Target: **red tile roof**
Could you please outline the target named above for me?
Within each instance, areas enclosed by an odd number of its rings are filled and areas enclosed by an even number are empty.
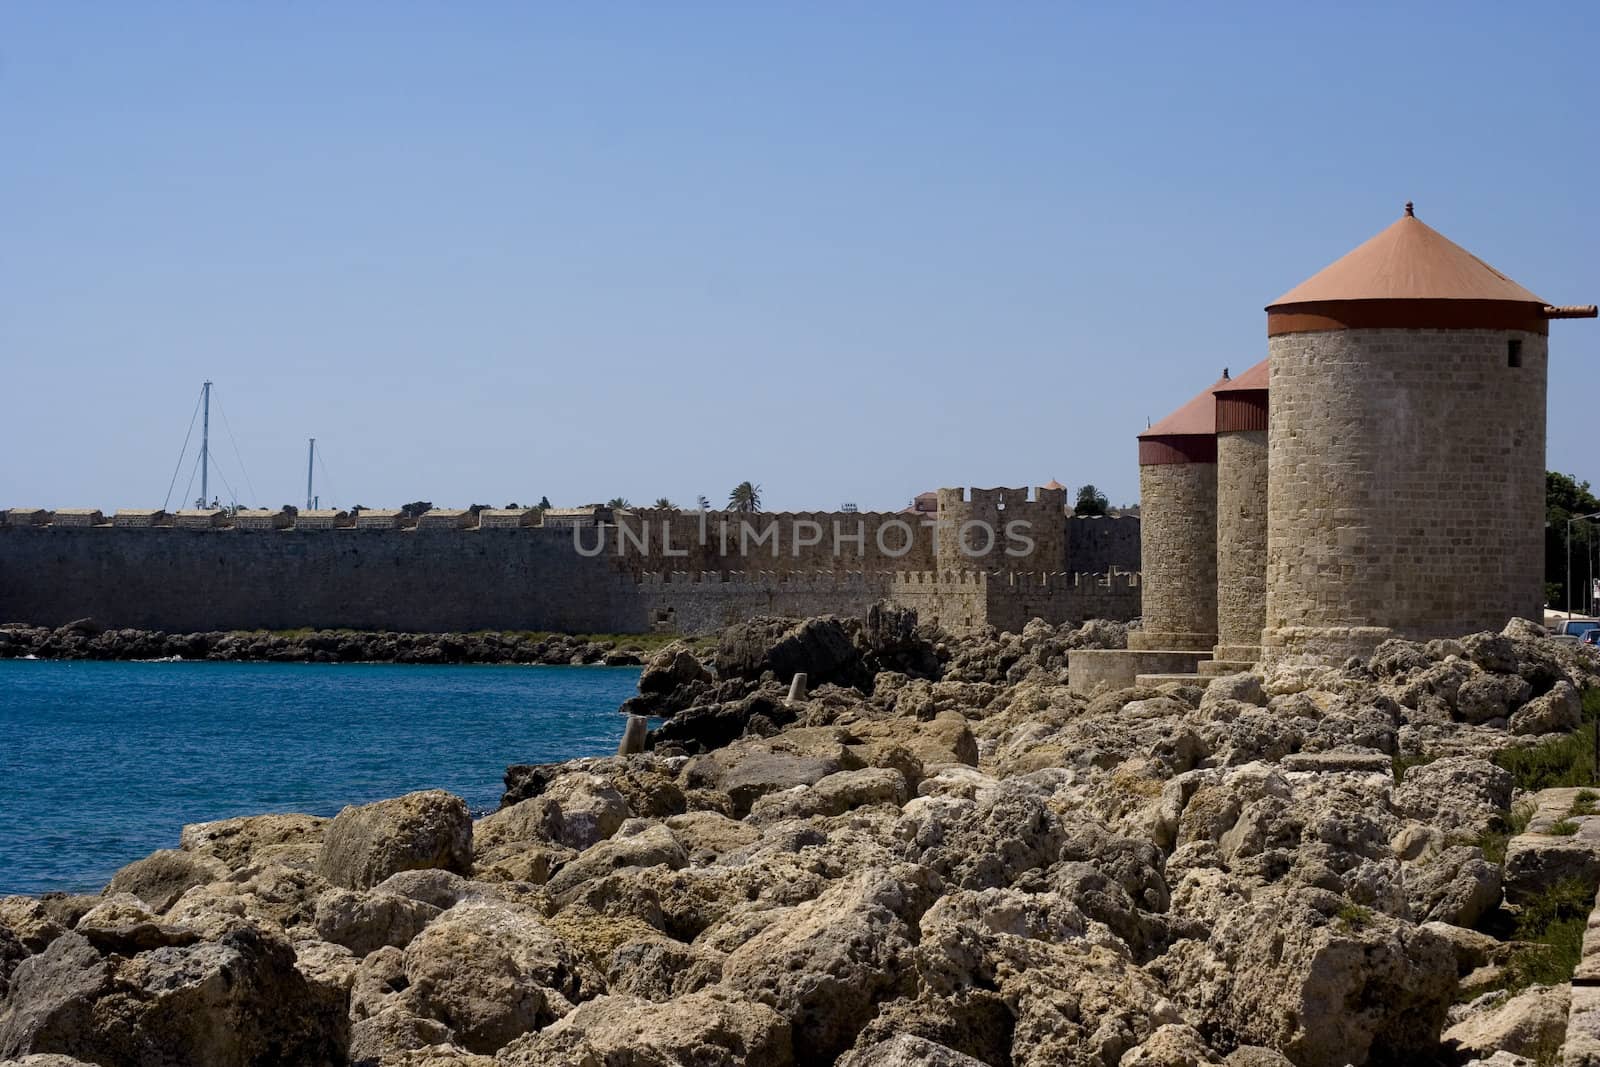
[[[1409,202],[1404,215],[1383,231],[1271,303],[1267,310],[1298,304],[1372,300],[1463,300],[1526,303],[1544,306],[1546,302],[1414,217]]]

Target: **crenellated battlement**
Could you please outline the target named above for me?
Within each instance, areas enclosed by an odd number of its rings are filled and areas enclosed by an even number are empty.
[[[938,511],[689,512],[665,509],[433,509],[416,517],[395,509],[178,509],[49,509],[22,507],[0,512],[0,560],[10,583],[0,589],[0,618],[51,623],[92,616],[107,624],[172,630],[367,625],[405,629],[472,628],[479,614],[496,627],[703,633],[758,615],[858,614],[888,598],[952,628],[1013,627],[1036,615],[1054,621],[1098,615],[1122,619],[1138,614],[1138,577],[1120,564],[1137,564],[1138,520],[1077,520],[1067,512],[1062,489],[941,489]]]

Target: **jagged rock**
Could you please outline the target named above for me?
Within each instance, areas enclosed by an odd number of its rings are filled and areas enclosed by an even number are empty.
[[[1467,658],[1483,670],[1494,673],[1516,674],[1519,667],[1519,659],[1515,645],[1508,637],[1501,634],[1485,631],[1464,636],[1458,642]]]
[[[441,908],[395,893],[374,891],[362,892],[333,887],[317,899],[314,923],[317,931],[326,941],[343,946],[360,957],[387,945],[402,949],[431,921],[441,913]]]
[[[716,657],[718,676],[757,679],[765,672],[772,671],[779,683],[787,685],[795,673],[805,673],[812,688],[830,682],[846,685],[870,684],[870,676],[866,676],[860,652],[843,624],[836,618],[826,616],[799,621],[774,618],[757,618],[728,628],[721,636]]]
[[[191,930],[161,924],[143,901],[129,893],[119,893],[107,897],[101,904],[84,915],[75,927],[75,932],[88,940],[102,954],[116,953],[127,956],[163,947],[193,944],[202,938]]]
[[[714,786],[728,795],[737,815],[747,814],[755,800],[768,794],[801,786],[808,786],[842,769],[836,759],[803,756],[763,749],[750,749],[739,753],[717,753],[705,767],[705,784]],[[690,777],[697,772],[685,770]]]
[[[816,1059],[834,1056],[848,1048],[873,1013],[876,1002],[912,992],[910,923],[916,920],[925,904],[915,868],[905,871],[873,869],[839,881],[818,898],[790,909],[730,954],[724,964],[724,984],[751,998],[774,1007],[794,1028],[795,1046]]]
[[[504,808],[478,821],[474,826],[474,847],[482,852],[509,841],[549,842],[580,850],[607,838],[633,813],[625,798],[606,778],[597,775],[570,774],[555,778],[539,795]]]
[[[610,993],[631,995],[662,1003],[721,981],[723,956],[715,951],[682,944],[667,937],[654,936],[636,939],[618,946],[610,955],[605,974],[607,988]]]
[[[840,771],[819,779],[815,784],[764,795],[753,804],[749,818],[758,823],[790,818],[804,818],[815,815],[834,816],[864,805],[889,804],[897,807],[905,802],[907,791],[905,777],[898,771],[885,768],[865,768],[858,770]]]
[[[707,811],[695,811],[667,818],[664,823],[684,848],[691,865],[702,866],[712,863],[717,857],[752,844],[761,838],[761,831],[755,827],[717,812]]]
[[[1223,1059],[1224,1067],[1295,1067],[1292,1061],[1275,1050],[1259,1046],[1239,1046]]]
[[[460,798],[441,790],[430,790],[361,806],[345,807],[326,827],[316,870],[331,883],[347,888],[366,889],[400,871],[435,867],[463,874],[470,872],[472,852],[472,823],[466,805]]]
[[[687,866],[688,858],[682,846],[665,825],[639,820],[631,820],[622,826],[614,836],[586,850],[559,870],[547,884],[549,891],[558,896],[594,878],[624,867],[648,867],[662,864],[675,869]]]
[[[1183,1024],[1169,1023],[1160,1027],[1148,1038],[1119,1061],[1119,1067],[1202,1067],[1209,1064],[1219,1064],[1223,1062],[1207,1045],[1201,1035],[1191,1027]]]
[[[1512,838],[1507,847],[1502,878],[1505,899],[1514,904],[1521,904],[1559,883],[1573,881],[1581,883],[1591,891],[1600,885],[1600,843],[1581,833],[1569,836],[1552,836],[1534,833],[1524,833]]]
[[[1427,855],[1422,862],[1409,865],[1406,870],[1406,893],[1411,918],[1417,922],[1439,921],[1461,927],[1472,927],[1499,904],[1501,896],[1500,868],[1485,861],[1480,850],[1473,847],[1455,846]]]
[[[407,996],[420,1014],[449,1026],[461,1046],[472,1052],[493,1053],[523,1033],[546,1025],[571,1011],[573,1004],[601,991],[604,980],[562,939],[528,911],[499,901],[480,898],[467,900],[447,910],[412,941],[403,954]]]
[[[1505,718],[1527,701],[1531,693],[1531,685],[1516,675],[1480,673],[1470,677],[1461,684],[1457,692],[1456,709],[1460,718],[1469,723],[1482,723]]]
[[[144,901],[156,913],[164,912],[189,888],[225,879],[229,874],[229,868],[219,860],[179,850],[160,850],[145,858],[126,865],[115,873],[105,890],[106,894],[129,893]]]
[[[1571,986],[1535,986],[1513,996],[1498,999],[1491,1008],[1471,1014],[1442,1033],[1442,1040],[1469,1054],[1487,1056],[1499,1050],[1545,1062],[1560,1048],[1565,1038]]]
[[[630,1067],[679,1067],[690,1064],[708,1067],[742,1064],[787,1067],[795,1062],[789,1023],[769,1006],[743,999],[719,988],[692,993],[663,1005],[624,995],[606,995],[582,1005],[558,1023],[515,1041],[495,1059],[501,1067],[584,1067],[615,1064]]]
[[[663,648],[649,658],[641,672],[638,684],[639,693],[646,695],[662,695],[669,694],[683,686],[699,683],[708,684],[714,680],[712,674],[685,645],[672,644]]]
[[[0,928],[8,929],[27,953],[40,953],[56,938],[67,931],[70,924],[64,924],[51,914],[43,901],[27,896],[11,896],[0,899]],[[100,903],[99,898],[92,898],[92,906]]]
[[[1257,890],[1249,902],[1222,915],[1206,941],[1181,941],[1151,965],[1209,1031],[1226,1032],[1238,1041],[1278,1048],[1302,1067],[1339,1067],[1355,1061],[1403,1062],[1431,1054],[1457,983],[1455,957],[1450,945],[1431,931],[1352,905],[1318,889]]]
[[[449,1027],[433,1019],[416,1016],[399,1005],[392,1005],[352,1024],[349,1055],[352,1067],[384,1067],[395,1062],[398,1055],[439,1045],[454,1045],[455,1034]]]
[[[35,1052],[55,1052],[99,1063],[202,1063],[210,1067],[242,1067],[273,1062],[331,1065],[344,1062],[349,1033],[344,1001],[310,985],[296,969],[294,951],[287,940],[243,927],[216,941],[155,949],[129,957],[100,955],[86,938],[68,933],[18,967],[0,1022],[0,1058]]]
[[[314,866],[328,819],[304,814],[268,814],[184,825],[180,837],[180,847],[186,852],[215,858],[235,870],[271,862],[294,866]]]
[[[900,1034],[895,1037],[856,1049],[839,1058],[835,1067],[985,1067],[984,1062],[924,1038],[908,1034]]]
[[[1247,705],[1266,706],[1267,700],[1260,675],[1251,673],[1242,673],[1213,678],[1208,685],[1201,703],[1202,711],[1224,701],[1236,701]]]
[[[397,872],[375,886],[374,892],[397,894],[444,910],[466,898],[480,893],[483,887],[453,872],[434,868],[425,868]]]
[[[1515,781],[1510,773],[1485,759],[1470,757],[1449,757],[1409,768],[1394,792],[1394,806],[1401,813],[1416,819],[1475,834],[1487,829],[1510,809]]]
[[[1507,727],[1515,735],[1533,735],[1576,730],[1582,723],[1582,703],[1578,693],[1567,681],[1560,681],[1548,692],[1529,701],[1511,716]]]

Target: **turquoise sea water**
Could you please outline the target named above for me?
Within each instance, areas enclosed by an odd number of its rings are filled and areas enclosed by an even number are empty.
[[[624,723],[616,707],[636,690],[637,668],[0,661],[0,894],[99,890],[118,867],[160,848],[175,848],[184,823],[266,812],[335,813],[342,807],[430,787],[461,794],[475,811],[496,807],[506,765],[614,753]]]

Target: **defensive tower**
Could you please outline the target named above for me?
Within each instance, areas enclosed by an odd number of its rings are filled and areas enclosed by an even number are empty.
[[[1218,670],[1230,664],[1242,669],[1260,659],[1260,636],[1265,624],[1268,474],[1268,363],[1265,359],[1238,376],[1215,387],[1217,471],[1217,646],[1213,651]]]
[[[1217,641],[1217,471],[1216,402],[1211,390],[1227,382],[1225,377],[1139,435],[1143,630],[1130,636],[1130,648],[1144,650],[1210,651]]]
[[[1541,619],[1548,318],[1593,315],[1593,309],[1555,308],[1415,218],[1410,203],[1399,221],[1267,306],[1270,372],[1266,620],[1262,643],[1267,660],[1302,651],[1330,661],[1367,653],[1386,637],[1433,638],[1502,627],[1511,616]]]

